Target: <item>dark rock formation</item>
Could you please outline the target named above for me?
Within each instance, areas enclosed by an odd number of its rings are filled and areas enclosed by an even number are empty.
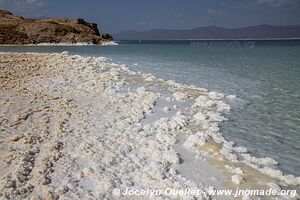
[[[79,43],[83,42],[86,43],[101,44],[102,42],[109,41],[113,39],[109,34],[104,34],[101,36],[97,27],[97,24],[87,22],[83,19],[54,18],[44,19],[39,20],[33,19],[24,19],[23,17],[15,16],[10,12],[6,11],[0,10],[0,44],[27,44],[50,43]]]
[[[113,40],[113,38],[110,34],[106,33],[104,33],[103,35],[102,33],[102,38],[108,40]]]

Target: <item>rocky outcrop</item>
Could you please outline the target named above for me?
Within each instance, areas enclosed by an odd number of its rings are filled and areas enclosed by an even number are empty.
[[[14,16],[11,12],[7,11],[0,10],[0,44],[28,44],[51,43],[85,43],[100,44],[103,42],[111,41],[113,38],[109,34],[105,34],[101,35],[97,27],[97,24],[87,22],[83,19],[54,18],[44,19],[40,20],[34,19],[28,19],[18,16]]]

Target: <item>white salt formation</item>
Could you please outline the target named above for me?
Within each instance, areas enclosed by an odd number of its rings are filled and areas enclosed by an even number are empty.
[[[186,100],[187,99],[187,95],[185,93],[179,92],[175,92],[175,94],[174,92],[172,96],[176,99],[174,100],[181,101]]]
[[[263,173],[273,177],[274,184],[299,185],[299,178],[283,174],[273,166],[278,163],[272,159],[252,157],[245,148],[235,146],[232,142],[226,141],[220,132],[218,123],[226,120],[221,114],[230,110],[230,106],[224,103],[224,95],[216,92],[208,92],[204,89],[180,84],[173,81],[164,81],[153,76],[130,71],[123,65],[105,63],[106,58],[71,56],[66,52],[62,54],[22,54],[0,53],[0,75],[0,102],[1,106],[0,113],[1,146],[0,161],[1,168],[0,179],[0,199],[121,199],[111,193],[115,187],[123,191],[127,189],[156,189],[163,190],[169,188],[177,189],[196,188],[201,191],[200,196],[193,196],[186,197],[159,195],[150,199],[215,199],[208,195],[208,190],[216,186],[183,177],[180,171],[176,170],[175,166],[188,164],[174,148],[179,139],[178,135],[184,135],[183,146],[198,158],[212,159],[216,157],[231,164],[237,163],[250,166],[259,173]],[[227,167],[229,174],[228,180],[241,185],[248,182],[243,168]],[[160,94],[158,89],[171,90],[171,94]],[[207,151],[212,142],[215,146],[213,152]],[[151,82],[155,82],[157,88],[152,89]],[[230,189],[230,186],[222,185],[222,189]],[[155,108],[161,102],[166,103],[161,107]]]
[[[243,177],[241,175],[235,174],[237,175],[234,175],[230,178],[232,178],[232,182],[236,184],[241,184],[242,180],[243,182]]]

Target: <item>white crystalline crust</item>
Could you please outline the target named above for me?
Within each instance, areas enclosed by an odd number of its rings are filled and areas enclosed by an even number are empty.
[[[187,95],[187,94],[180,92],[176,92],[171,95],[175,98],[175,100],[179,101],[184,100],[186,100],[188,96]]]
[[[243,177],[241,175],[235,174],[237,175],[234,175],[230,178],[232,178],[232,182],[236,184],[241,184],[243,180]]]
[[[1,60],[6,60],[8,64],[1,65],[2,74],[17,74],[17,77],[8,78],[1,87],[2,116],[7,115],[6,124],[0,127],[4,137],[0,141],[6,145],[0,157],[8,162],[1,167],[7,169],[1,176],[0,186],[3,199],[33,199],[39,197],[43,199],[119,199],[111,194],[114,187],[123,190],[127,188],[138,189],[154,188],[162,190],[168,188],[184,189],[189,187],[203,190],[199,199],[209,199],[205,184],[195,183],[178,174],[171,168],[172,164],[179,163],[179,158],[173,147],[176,142],[176,136],[173,131],[183,128],[187,123],[186,117],[180,112],[169,118],[158,119],[154,124],[145,125],[141,123],[147,112],[153,108],[160,95],[150,91],[142,85],[138,86],[136,90],[124,91],[122,87],[130,84],[130,80],[124,80],[120,77],[128,76],[129,70],[124,66],[105,63],[103,58],[95,58],[75,56],[68,56],[68,51],[61,54],[0,54]],[[18,60],[12,68],[9,63]]]
[[[105,42],[102,42],[101,45],[106,46],[114,46],[119,45],[117,42],[113,41],[109,41]]]
[[[114,188],[125,189],[144,189],[149,188],[162,190],[168,188],[184,189],[189,187],[203,190],[199,199],[210,199],[207,192],[210,186],[205,183],[196,183],[182,176],[174,170],[171,166],[180,162],[180,157],[174,149],[174,145],[177,141],[176,132],[190,133],[183,145],[187,148],[204,156],[205,152],[200,151],[198,147],[205,144],[208,140],[212,140],[222,145],[221,155],[232,161],[241,160],[247,164],[269,175],[291,184],[299,183],[299,178],[284,175],[274,168],[275,160],[268,158],[262,159],[251,157],[245,148],[235,147],[233,143],[226,141],[220,132],[218,123],[225,120],[221,113],[230,111],[230,106],[223,102],[224,95],[216,92],[208,92],[204,89],[159,79],[150,74],[143,74],[130,71],[126,66],[105,62],[108,58],[101,58],[74,56],[69,56],[67,51],[62,54],[15,54],[1,53],[1,74],[5,74],[1,89],[1,116],[8,116],[0,120],[2,133],[1,144],[5,145],[1,152],[1,157],[7,164],[1,163],[2,167],[6,171],[1,175],[0,186],[3,199],[20,199],[36,197],[58,199],[119,199],[111,194]],[[193,105],[183,112],[176,110],[175,114],[170,107],[164,107],[161,112],[165,111],[168,117],[162,117],[149,124],[144,124],[143,120],[151,112],[162,95],[152,91],[146,86],[151,81],[156,81],[174,89],[196,90],[200,94],[194,101]],[[232,181],[238,184],[243,182],[243,173],[241,169],[233,169]],[[170,95],[179,103],[187,100],[188,94],[176,92]],[[201,130],[193,134],[188,130],[188,126],[194,122]]]

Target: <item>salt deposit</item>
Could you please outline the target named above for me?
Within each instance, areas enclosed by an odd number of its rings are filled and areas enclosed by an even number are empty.
[[[113,41],[109,41],[105,42],[102,42],[101,45],[104,46],[114,46],[119,45],[117,42]]]
[[[177,154],[172,148],[176,141],[175,136],[168,130],[178,130],[187,125],[187,119],[180,111],[172,117],[158,120],[153,126],[141,126],[140,122],[144,118],[147,111],[152,109],[160,95],[150,91],[142,85],[132,92],[122,93],[117,92],[124,85],[131,85],[130,80],[120,81],[120,77],[129,72],[124,68],[114,68],[118,65],[103,63],[102,59],[85,58],[74,56],[68,57],[64,54],[16,54],[12,60],[10,54],[1,54],[1,60],[13,61],[18,59],[18,64],[12,67],[3,66],[1,74],[10,73],[18,76],[4,81],[1,88],[2,116],[6,115],[5,121],[8,126],[0,125],[4,137],[0,141],[5,144],[1,154],[6,163],[1,163],[1,167],[6,169],[1,175],[1,180],[0,184],[3,197],[16,199],[29,198],[56,199],[117,198],[112,195],[112,188],[179,188],[196,187],[203,191],[202,198],[208,199],[205,186],[200,183],[194,183],[179,175],[169,165],[179,163],[179,158]],[[30,60],[31,66],[25,64]],[[16,91],[7,88],[16,88]]]
[[[187,99],[187,95],[185,93],[179,92],[175,92],[175,94],[174,92],[172,96],[176,99],[175,100],[179,101],[186,100]]]
[[[171,111],[171,108],[170,108],[166,106],[166,107],[163,108],[164,113],[165,112],[167,112]]]
[[[105,62],[108,58],[70,56],[65,52],[61,54],[17,54],[1,53],[0,73],[1,71],[0,128],[2,137],[0,141],[3,145],[0,156],[2,169],[0,183],[1,198],[6,199],[110,199],[120,199],[112,194],[114,187],[123,190],[127,188],[136,189],[197,188],[202,191],[200,199],[213,199],[208,194],[211,185],[186,178],[180,172],[173,168],[174,165],[185,165],[185,161],[181,162],[180,154],[173,149],[178,140],[178,134],[185,135],[184,147],[199,156],[208,157],[219,157],[230,163],[246,164],[258,171],[273,177],[275,184],[300,185],[300,178],[282,174],[275,166],[279,163],[270,158],[256,158],[247,153],[247,149],[237,146],[223,137],[218,124],[226,119],[222,113],[230,111],[230,106],[225,103],[223,94],[215,92],[208,92],[204,89],[159,79],[149,74],[147,75],[130,71],[126,66]],[[225,167],[230,174],[229,181],[242,185],[247,182],[244,169],[239,167]],[[159,86],[172,94],[161,94],[148,85],[154,82]],[[205,150],[212,142],[217,146],[212,153]],[[157,199],[171,198],[161,194]],[[146,122],[149,117],[154,119],[150,122]],[[231,187],[224,184],[222,189]],[[162,107],[155,108],[160,102]],[[176,195],[172,199],[180,199]]]
[[[230,178],[232,178],[232,182],[236,184],[241,184],[244,179],[243,178],[241,175],[234,175]]]

